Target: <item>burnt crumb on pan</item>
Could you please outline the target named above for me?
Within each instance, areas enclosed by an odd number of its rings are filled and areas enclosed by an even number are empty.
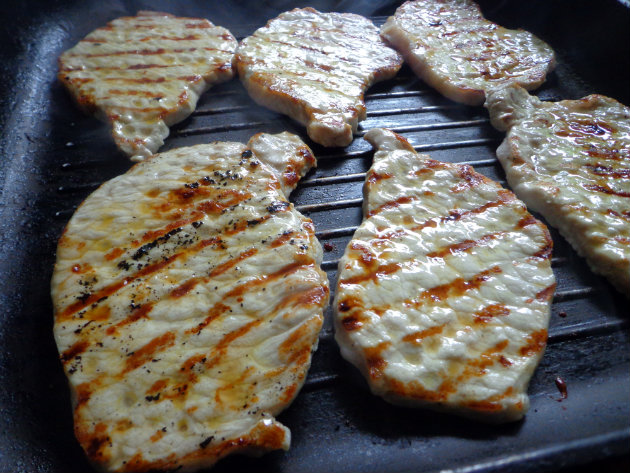
[[[326,252],[330,252],[334,250],[335,250],[336,246],[328,242],[323,245],[324,249]]]

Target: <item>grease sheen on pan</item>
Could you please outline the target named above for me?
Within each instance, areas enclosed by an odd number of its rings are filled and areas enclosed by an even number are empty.
[[[511,192],[476,172],[469,166],[439,162],[417,153],[403,137],[382,129],[372,129],[365,136],[376,149],[373,165],[367,173],[364,190],[364,220],[349,243],[339,265],[339,279],[334,303],[336,339],[340,346],[342,355],[363,373],[373,393],[395,404],[432,408],[492,422],[519,420],[528,409],[527,385],[545,349],[551,301],[555,288],[555,281],[550,265],[552,241],[546,227],[529,214],[525,206]]]
[[[273,417],[292,402],[303,384],[317,340],[329,294],[328,281],[320,266],[322,251],[311,221],[295,210],[285,197],[315,161],[311,151],[296,136],[285,133],[278,135],[256,134],[248,144],[220,142],[177,149],[155,155],[101,186],[79,206],[60,239],[52,282],[55,337],[72,393],[76,436],[90,460],[103,470],[124,472],[168,469],[187,471],[210,466],[230,452],[257,454],[276,449],[289,449],[290,431]]]
[[[119,18],[92,32],[60,57],[58,78],[69,90],[81,108],[110,124],[116,145],[126,154],[136,160],[140,160],[156,152],[169,134],[168,127],[188,117],[194,110],[200,95],[213,85],[230,79],[233,75],[231,63],[237,44],[236,40],[227,29],[217,26],[204,19],[177,17],[164,13],[141,11],[137,16]]]

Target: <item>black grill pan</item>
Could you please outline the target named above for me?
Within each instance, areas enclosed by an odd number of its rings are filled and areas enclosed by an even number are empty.
[[[73,435],[69,393],[52,337],[52,310],[49,291],[56,242],[76,206],[101,183],[127,170],[132,164],[114,148],[105,125],[80,113],[55,78],[57,56],[92,30],[114,18],[144,9],[167,11],[177,15],[206,17],[242,38],[279,13],[306,2],[280,1],[273,2],[63,1],[4,2],[0,42],[0,193],[0,472],[85,473],[92,471]],[[441,414],[392,406],[371,395],[358,373],[341,358],[334,341],[329,311],[309,376],[295,403],[279,417],[293,432],[291,451],[275,452],[258,459],[235,456],[221,461],[212,471],[337,472],[495,472],[584,471],[627,467],[630,450],[630,351],[628,309],[630,302],[593,273],[557,233],[552,231],[555,246],[552,264],[559,284],[553,305],[548,349],[530,384],[531,409],[524,421],[504,426],[488,426]],[[366,95],[368,114],[355,141],[345,149],[327,149],[313,145],[320,164],[299,186],[292,198],[298,209],[313,219],[320,239],[326,246],[324,268],[334,286],[337,262],[361,218],[362,184],[373,155],[361,136],[366,130],[380,125],[405,135],[416,149],[442,161],[470,163],[478,171],[504,184],[505,178],[494,153],[503,136],[490,126],[485,109],[454,104],[429,88],[404,67],[396,78],[373,87]],[[629,8],[619,1],[496,1],[480,1],[485,16],[506,26],[528,28],[551,44],[558,53],[558,67],[537,94],[544,99],[578,98],[596,91],[630,104]],[[174,128],[163,149],[218,140],[246,141],[253,133],[291,131],[308,140],[303,128],[287,118],[254,105],[237,80],[216,87],[202,97],[196,113]],[[324,11],[352,11],[372,18],[380,26],[399,2],[314,1],[309,4]],[[565,381],[569,396],[564,400],[556,386],[557,377]]]

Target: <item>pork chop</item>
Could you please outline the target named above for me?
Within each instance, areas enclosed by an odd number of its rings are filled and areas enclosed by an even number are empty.
[[[528,213],[525,206],[509,191],[467,166],[436,161],[425,155],[418,155],[404,138],[388,130],[372,129],[364,136],[377,149],[364,186],[364,220],[349,243],[339,264],[339,279],[334,304],[336,338],[343,356],[363,373],[373,393],[394,404],[433,408],[491,422],[502,422],[520,419],[528,409],[527,385],[545,349],[551,300],[556,286],[550,264],[552,241],[546,227]]]
[[[137,16],[119,18],[92,32],[71,49],[63,53],[59,60],[59,79],[66,86],[81,108],[110,124],[116,145],[126,154],[138,161],[156,152],[169,134],[169,127],[189,116],[194,110],[200,95],[214,84],[229,80],[233,75],[231,62],[238,42],[229,31],[204,19],[182,18],[164,13],[140,11]]]
[[[158,154],[134,166],[125,174],[106,182],[80,205],[60,239],[52,282],[52,295],[55,313],[54,332],[61,359],[71,386],[76,436],[91,461],[103,471],[133,472],[157,469],[188,471],[208,467],[232,452],[255,454],[289,447],[290,431],[273,418],[293,401],[303,383],[317,342],[329,293],[327,277],[320,268],[322,253],[311,220],[303,216],[289,203],[265,157],[272,155],[277,165],[281,157],[299,174],[315,163],[309,149],[297,137],[286,134],[254,136],[248,145],[231,142],[192,146]]]
[[[500,130],[510,130],[497,151],[498,158],[505,170],[508,182],[515,192],[529,207],[543,215],[586,260],[593,271],[608,278],[619,291],[630,298],[630,108],[610,98],[599,95],[591,95],[579,100],[566,100],[558,102],[543,102],[516,85],[490,92],[486,104],[493,124]]]
[[[555,56],[551,47],[527,31],[507,29],[485,19],[476,3],[471,0],[414,0],[402,4],[381,28],[381,35],[404,56],[405,60],[421,79],[447,97],[455,101],[477,106],[484,102],[485,91],[504,83],[517,83],[530,90],[537,88],[544,82],[546,74],[555,67]]]
[[[308,136],[314,141],[325,146],[346,146],[351,142],[359,121],[365,119],[366,113],[363,94],[373,83],[393,77],[401,67],[402,59],[396,52],[384,44],[376,27],[365,17],[348,13],[322,13],[312,8],[303,8],[283,13],[242,41],[237,50],[235,62],[240,79],[250,95],[257,103],[290,116],[307,127]]]

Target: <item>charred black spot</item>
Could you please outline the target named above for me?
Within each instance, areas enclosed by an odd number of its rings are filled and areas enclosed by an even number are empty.
[[[200,448],[205,449],[210,443],[214,438],[214,436],[209,436],[199,444]]]
[[[122,270],[129,271],[131,266],[127,261],[123,260],[117,264],[117,267]]]
[[[248,158],[252,157],[253,153],[250,149],[243,151],[242,156],[242,158],[248,159]]]
[[[262,222],[259,221],[261,220],[248,220],[247,222],[248,226],[254,226]]]
[[[339,302],[338,310],[341,312],[346,312],[350,310],[351,308],[351,307],[347,302],[343,301],[340,304]]]
[[[91,296],[92,295],[91,292],[87,292],[87,291],[82,293],[76,298],[82,302],[84,302],[88,300]]]
[[[285,201],[277,201],[268,206],[267,209],[270,213],[275,213],[277,212],[286,210],[289,206],[289,202]]]
[[[164,235],[151,242],[146,244],[141,247],[132,255],[132,259],[137,261],[139,259],[161,243],[168,241],[172,236],[182,231],[182,227],[179,227],[170,231]]]
[[[150,395],[145,397],[145,398],[148,402],[155,401],[159,400],[160,396],[161,393],[157,393],[156,395],[152,396]]]
[[[194,182],[189,184],[188,183],[184,184],[184,187],[191,189],[195,189],[199,187],[199,183],[198,182]]]
[[[192,222],[192,226],[196,229],[203,225],[203,222],[199,221],[195,221],[197,222]]]

